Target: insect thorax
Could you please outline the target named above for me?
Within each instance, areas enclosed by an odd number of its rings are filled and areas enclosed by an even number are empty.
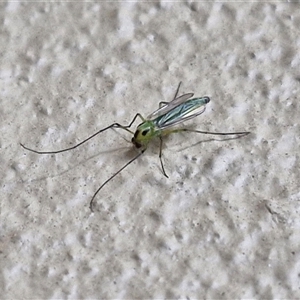
[[[155,137],[157,134],[157,130],[156,132],[155,127],[152,121],[146,121],[140,124],[139,124],[136,130],[133,138],[132,139],[132,143],[138,148],[142,148],[140,147],[146,148],[151,139]]]

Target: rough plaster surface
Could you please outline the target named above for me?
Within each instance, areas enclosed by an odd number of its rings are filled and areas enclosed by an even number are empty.
[[[40,3],[10,2],[1,4],[0,107],[0,183],[1,187],[0,286],[1,299],[139,299],[143,298],[272,299],[300,299],[300,231],[299,150],[300,34],[300,6],[294,3],[231,3],[161,2],[147,3],[124,2],[90,3]],[[157,108],[158,102],[171,100],[179,81],[184,81],[180,93],[193,92],[199,96],[211,96],[206,113],[186,125],[204,130],[219,131],[251,130],[251,135],[238,139],[232,139],[194,134],[177,134],[165,140],[163,156],[169,180],[162,175],[158,158],[158,143],[154,142],[144,155],[110,182],[96,198],[94,214],[89,211],[89,201],[98,187],[136,153],[129,143],[131,136],[125,132],[106,132],[76,150],[55,155],[38,155],[22,149],[19,143],[41,150],[56,150],[73,145],[113,122],[128,124],[138,111],[146,116]]]

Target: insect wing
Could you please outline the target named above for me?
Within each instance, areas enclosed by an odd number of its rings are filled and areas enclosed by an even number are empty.
[[[178,106],[186,101],[194,95],[193,93],[189,93],[185,94],[176,98],[164,106],[155,111],[147,117],[148,120],[152,120],[169,112],[177,106]]]
[[[161,129],[165,129],[169,127],[174,126],[181,123],[196,117],[204,112],[206,108],[205,105],[206,104],[210,101],[209,97],[200,97],[202,98],[198,98],[192,99],[174,108],[166,114],[155,119],[156,126],[160,128]]]

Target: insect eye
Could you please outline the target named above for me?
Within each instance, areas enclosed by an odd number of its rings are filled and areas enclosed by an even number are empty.
[[[142,131],[142,135],[145,136],[149,131],[149,129],[146,129]]]

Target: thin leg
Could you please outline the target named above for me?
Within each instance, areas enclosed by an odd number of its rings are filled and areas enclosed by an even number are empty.
[[[165,177],[169,178],[165,171],[164,166],[162,160],[162,146],[163,140],[161,136],[159,137],[160,139],[160,148],[159,157],[161,165],[162,170]]]
[[[180,129],[170,130],[166,130],[164,131],[164,135],[167,135],[172,133],[185,132],[192,132],[205,134],[216,135],[247,135],[251,132],[225,132],[227,133],[220,132],[212,132],[196,130],[189,129],[183,128],[178,128]]]
[[[169,102],[162,101],[160,102],[159,103],[159,108],[163,107],[164,106],[169,104]]]
[[[175,99],[176,99],[177,96],[182,82],[179,82],[179,84],[177,88],[176,92],[173,99],[169,102],[164,102],[166,101],[159,102],[159,107],[160,109],[163,105],[167,105]]]
[[[250,134],[250,132],[225,132],[227,133],[219,132],[212,132],[196,130],[184,129],[175,130],[178,132],[183,131],[188,132],[192,132],[205,134],[216,135],[246,135]]]
[[[97,135],[109,129],[115,128],[119,128],[125,130],[130,133],[133,134],[135,133],[128,129],[129,128],[130,128],[136,119],[138,117],[139,117],[144,121],[145,119],[138,113],[137,113],[129,125],[125,126],[121,125],[118,123],[114,123],[105,128],[100,130],[91,136],[79,143],[74,146],[60,150],[56,151],[39,151],[32,149],[29,148],[25,146],[21,143],[20,144],[23,148],[32,152],[39,154],[54,154],[63,152],[68,151],[74,149],[78,147],[84,143],[88,141]]]
[[[134,161],[144,153],[146,149],[143,149],[141,152],[128,162],[120,169],[108,179],[100,186],[94,194],[90,202],[90,204],[89,206],[91,211],[93,212],[93,202],[96,196],[103,187],[111,180],[123,170]]]
[[[172,101],[177,98],[178,93],[182,82],[180,81],[178,86],[176,92]]]

